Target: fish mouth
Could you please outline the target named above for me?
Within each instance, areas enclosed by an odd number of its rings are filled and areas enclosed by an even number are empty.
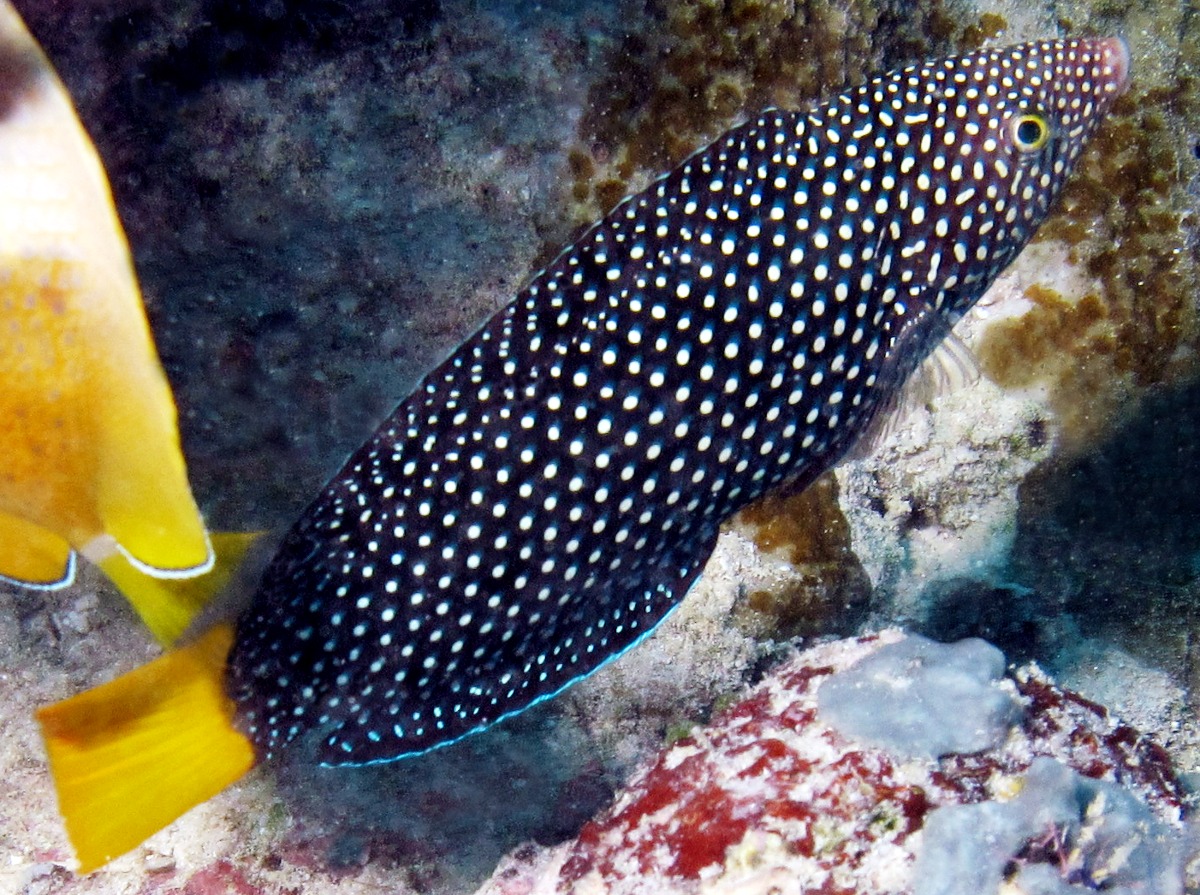
[[[1112,77],[1116,85],[1116,95],[1124,94],[1128,89],[1130,81],[1130,55],[1128,45],[1122,37],[1112,37],[1101,40],[1100,44],[1106,60],[1112,70]]]

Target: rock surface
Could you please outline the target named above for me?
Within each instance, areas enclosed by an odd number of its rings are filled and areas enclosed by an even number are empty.
[[[911,645],[930,643],[891,631],[817,646],[787,662],[709,725],[660,752],[574,840],[551,849],[522,848],[504,862],[480,895],[548,895],[552,893],[677,893],[810,892],[862,895],[993,892],[1004,877],[1038,881],[1039,892],[1079,893],[1102,885],[1117,892],[1182,893],[1185,880],[1180,791],[1164,750],[1086,699],[1057,687],[1033,666],[991,685],[1022,708],[982,751],[911,759],[855,739],[832,725],[821,707],[820,688],[841,680],[860,663],[888,685],[887,694],[862,692],[865,709],[889,710],[904,702],[920,715],[935,693],[921,690],[919,678],[935,666],[946,683],[956,675],[970,678],[965,689],[935,697],[959,702],[965,719],[989,666],[976,648],[965,666],[961,650],[933,646],[938,653],[914,661]],[[1004,846],[977,814],[998,812],[1014,833]],[[1096,831],[1124,829],[1123,851]],[[944,713],[926,713],[929,725],[945,726]],[[1056,798],[1071,808],[1046,809]]]

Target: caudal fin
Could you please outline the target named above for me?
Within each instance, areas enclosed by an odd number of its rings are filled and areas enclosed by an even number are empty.
[[[202,803],[244,775],[256,761],[251,743],[233,725],[234,705],[223,690],[224,665],[233,640],[232,626],[222,623],[195,642],[108,683],[37,711],[68,835],[79,859],[81,874],[93,870],[134,847],[196,805]]]

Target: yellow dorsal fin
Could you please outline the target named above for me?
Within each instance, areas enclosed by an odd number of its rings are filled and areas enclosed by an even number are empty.
[[[211,537],[215,560],[210,571],[203,575],[185,578],[167,578],[149,575],[129,561],[128,557],[113,545],[110,549],[84,550],[85,556],[98,564],[112,582],[121,590],[159,642],[168,646],[176,642],[203,608],[226,586],[251,546],[261,533],[257,532],[214,533]]]
[[[79,860],[81,873],[87,873],[134,847],[196,805],[216,794],[245,774],[256,762],[251,744],[233,725],[234,704],[223,691],[224,664],[233,640],[233,626],[222,623],[194,642],[119,678],[37,712],[66,828]]]

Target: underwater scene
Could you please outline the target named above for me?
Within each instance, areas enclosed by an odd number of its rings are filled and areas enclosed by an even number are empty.
[[[0,0],[0,892],[17,895],[821,893],[825,895],[1179,895],[1200,892],[1200,403],[1200,11],[1190,2],[911,0]]]

